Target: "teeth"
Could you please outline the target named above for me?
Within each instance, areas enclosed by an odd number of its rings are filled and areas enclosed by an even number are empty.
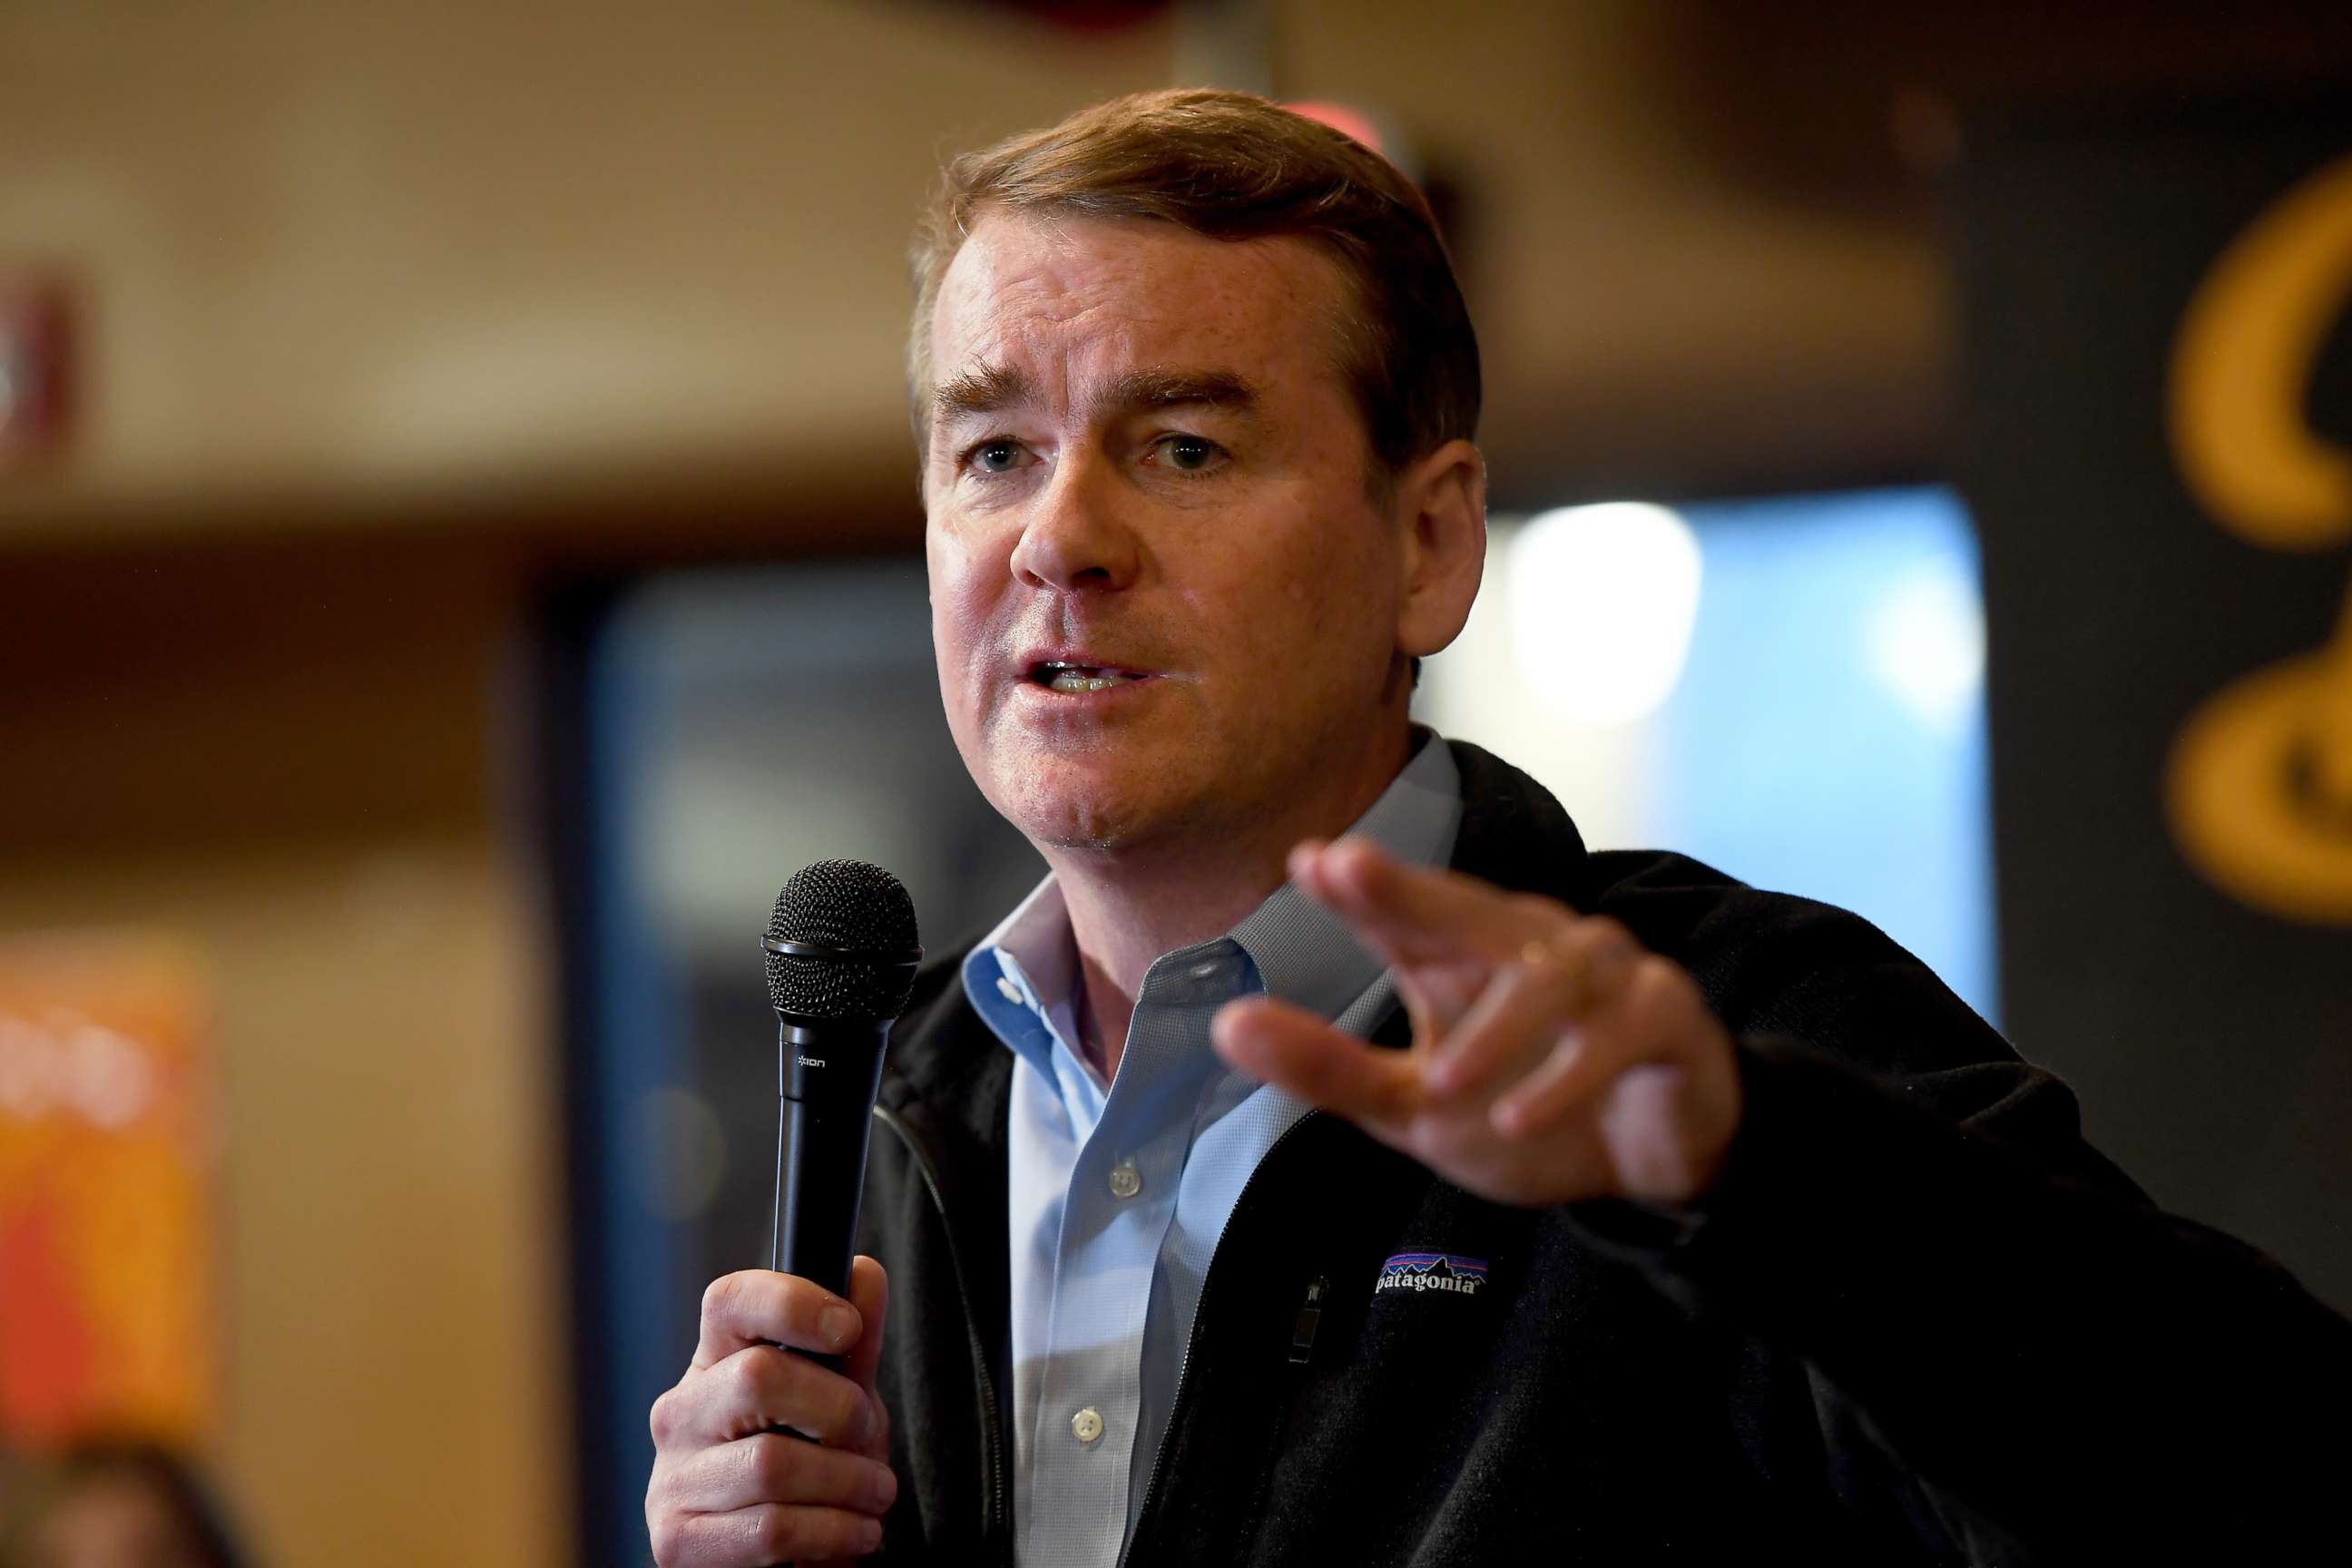
[[[1074,667],[1053,666],[1047,683],[1048,688],[1058,692],[1074,694],[1104,690],[1121,683],[1125,677],[1097,673]]]

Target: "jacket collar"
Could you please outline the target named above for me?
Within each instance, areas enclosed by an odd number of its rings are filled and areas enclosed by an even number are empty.
[[[1567,889],[1580,907],[1589,900],[1590,859],[1581,836],[1559,801],[1531,777],[1476,745],[1458,741],[1450,742],[1461,776],[1465,807],[1452,862],[1453,868],[1510,891],[1543,891],[1557,896]]]

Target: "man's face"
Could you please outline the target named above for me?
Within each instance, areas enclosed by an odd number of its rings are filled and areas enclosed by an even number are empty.
[[[930,330],[933,410],[925,468],[928,558],[936,657],[948,721],[967,767],[992,805],[1039,845],[1122,848],[1297,812],[1297,802],[1350,787],[1370,750],[1402,713],[1397,654],[1403,565],[1398,528],[1367,494],[1367,437],[1335,362],[1342,274],[1305,240],[1213,241],[1167,223],[1118,219],[1041,220],[989,212],[977,224],[943,278]]]

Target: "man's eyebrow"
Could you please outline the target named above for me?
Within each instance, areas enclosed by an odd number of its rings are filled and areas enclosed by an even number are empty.
[[[1113,382],[1104,401],[1108,406],[1124,410],[1144,410],[1188,405],[1203,405],[1243,411],[1255,407],[1259,400],[1255,387],[1240,374],[1226,370],[1199,370],[1150,367],[1126,373]]]
[[[1246,412],[1259,405],[1258,390],[1242,375],[1227,370],[1148,367],[1126,372],[1111,382],[1100,402],[1106,409],[1128,412],[1200,405]],[[1025,373],[1013,366],[990,365],[961,374],[939,384],[932,396],[933,417],[940,422],[993,413],[1034,401],[1034,385]]]
[[[962,374],[941,384],[933,394],[934,416],[942,421],[962,416],[992,413],[1032,400],[1034,388],[1026,374],[1015,367],[992,365]]]

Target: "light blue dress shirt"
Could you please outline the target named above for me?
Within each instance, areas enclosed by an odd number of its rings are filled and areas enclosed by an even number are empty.
[[[1009,1210],[1015,1557],[1022,1568],[1097,1568],[1116,1562],[1140,1505],[1175,1396],[1202,1281],[1223,1227],[1260,1159],[1308,1109],[1291,1096],[1230,1071],[1208,1046],[1210,1018],[1229,999],[1263,992],[1333,1019],[1343,1032],[1368,1037],[1396,1004],[1384,967],[1336,918],[1286,883],[1225,936],[1163,955],[1150,967],[1139,993],[1115,1081],[1108,1084],[1078,1047],[1075,1018],[1079,970],[1061,889],[1050,876],[966,958],[961,979],[976,1012],[1015,1056],[1009,1111]],[[1422,743],[1410,763],[1353,828],[1406,861],[1440,866],[1450,858],[1461,815],[1458,771],[1443,739],[1417,731]]]

